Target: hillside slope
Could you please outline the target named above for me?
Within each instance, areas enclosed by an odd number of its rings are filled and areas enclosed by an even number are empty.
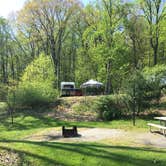
[[[59,98],[58,103],[57,105],[53,107],[54,112],[49,113],[49,116],[54,117],[57,119],[68,121],[96,121],[97,119],[97,114],[94,107],[96,101],[100,96],[79,96],[75,97],[65,97]]]

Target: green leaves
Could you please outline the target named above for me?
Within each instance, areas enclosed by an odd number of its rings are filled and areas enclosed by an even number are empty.
[[[49,56],[47,56],[43,54],[42,54],[38,57],[27,66],[21,79],[23,83],[24,82],[33,82],[37,83],[35,82],[42,83],[49,83],[53,85],[55,83],[56,79],[54,74],[54,70],[52,62]]]
[[[54,75],[54,71],[52,63],[50,57],[47,56],[43,54],[41,54],[41,55],[29,64],[26,68],[19,84],[15,91],[15,95],[14,96],[12,92],[8,94],[8,99],[10,103],[16,103],[16,106],[27,107],[35,107],[44,105],[54,101],[58,95],[57,91],[54,87],[56,79]]]

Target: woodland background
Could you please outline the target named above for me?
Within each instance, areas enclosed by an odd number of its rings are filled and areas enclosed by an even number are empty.
[[[61,81],[75,81],[78,87],[84,82],[92,78],[105,83],[105,93],[108,94],[118,92],[123,85],[124,80],[128,79],[134,71],[144,71],[145,69],[149,71],[156,70],[163,68],[166,62],[166,5],[165,0],[140,0],[136,1],[104,0],[97,0],[85,6],[78,0],[32,0],[26,2],[23,8],[18,13],[11,15],[8,19],[0,18],[0,77],[1,91],[6,92],[5,87],[11,87],[17,85],[23,81],[34,81],[42,82],[50,79],[55,89],[59,89]]]

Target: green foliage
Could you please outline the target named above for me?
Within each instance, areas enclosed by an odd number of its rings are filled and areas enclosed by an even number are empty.
[[[51,61],[48,56],[41,55],[36,59],[32,62],[32,63],[28,65],[21,79],[21,81],[16,89],[16,90],[11,91],[8,96],[8,99],[10,103],[14,103],[18,106],[29,106],[31,107],[38,106],[46,104],[55,100],[57,96],[57,91],[58,90],[54,89],[54,84],[55,80],[53,67]]]
[[[164,65],[157,65],[153,67],[145,67],[143,71],[143,73],[148,85],[147,89],[149,90],[149,98],[154,99],[156,99],[159,103],[159,100],[162,94],[162,89],[165,94],[164,90],[166,87],[166,66]]]
[[[42,106],[51,102],[55,100],[57,95],[57,91],[51,87],[50,86],[49,84],[38,83],[31,83],[25,82],[27,83],[21,83],[18,87],[14,93],[10,93],[10,95],[8,97],[9,101],[15,102],[16,106],[21,106],[25,107],[27,106],[29,107]],[[13,101],[14,100],[16,101]]]
[[[124,91],[127,95],[128,97],[126,101],[128,102],[128,105],[131,111],[133,111],[133,108],[134,107],[135,107],[134,110],[135,109],[140,112],[141,111],[142,111],[147,107],[143,107],[147,104],[145,104],[146,100],[145,101],[146,97],[147,84],[142,74],[139,70],[135,70],[137,71],[134,71],[126,81],[124,87]]]
[[[51,57],[54,62],[55,75],[57,76],[57,83],[54,84],[58,87],[60,81],[75,81],[77,86],[81,85],[85,81],[93,78],[102,82],[105,84],[105,90],[118,92],[122,85],[123,79],[127,78],[128,73],[132,70],[133,66],[137,66],[140,62],[142,66],[152,66],[154,59],[154,51],[156,50],[157,64],[163,64],[166,62],[165,57],[165,47],[166,39],[165,35],[166,30],[165,11],[164,9],[165,5],[164,1],[158,1],[156,6],[154,1],[152,1],[151,12],[147,5],[147,1],[127,1],[127,2],[108,0],[94,0],[93,3],[83,6],[75,0],[71,1],[66,0],[62,1],[56,0],[33,0],[26,3],[22,10],[18,14],[16,18],[17,24],[9,24],[7,19],[0,18],[0,37],[1,41],[0,46],[1,47],[0,54],[1,63],[0,68],[0,81],[6,84],[12,79],[18,80],[25,69],[23,80],[31,81],[35,80],[44,81],[46,77],[49,81],[55,78],[53,77],[44,71],[36,64],[35,72],[28,67],[29,63],[33,61],[43,52]],[[57,15],[62,16],[58,23]],[[45,61],[39,63],[45,65]],[[154,9],[159,6],[159,10]],[[42,73],[43,78],[39,74]],[[29,76],[29,73],[34,73]],[[12,30],[14,31],[14,38]]]
[[[127,96],[126,101],[128,107],[131,112],[134,112],[132,111],[139,113],[144,111],[150,107],[150,103],[151,105],[153,100],[158,102],[161,95],[160,80],[159,82],[158,75],[155,80],[154,73],[150,71],[151,72],[147,72],[148,70],[146,69],[142,71],[138,70],[135,70],[129,77],[126,81],[123,88],[124,88],[124,91]],[[159,73],[161,74],[160,71]],[[155,70],[156,72],[156,69]]]
[[[0,84],[0,101],[6,101],[7,93],[8,89],[6,85],[4,84]]]
[[[51,85],[53,85],[54,84],[56,80],[55,78],[53,65],[51,60],[50,57],[43,54],[40,55],[40,56],[35,59],[28,65],[24,71],[23,75],[21,79],[22,82],[36,82],[43,83],[41,82],[48,83]]]
[[[160,87],[164,86],[163,78],[164,79],[166,80],[166,66],[164,65],[156,65],[153,67],[145,67],[143,72],[144,76],[149,83],[158,83]]]
[[[121,118],[122,114],[123,113],[125,112],[124,95],[111,95],[109,96],[104,96],[99,99],[98,100],[96,103],[96,109],[98,113],[99,118],[103,119],[104,120],[111,120],[119,118]]]

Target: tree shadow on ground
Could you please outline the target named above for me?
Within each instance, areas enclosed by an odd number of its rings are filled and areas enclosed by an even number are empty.
[[[98,126],[98,127],[101,126],[107,127],[105,126],[111,126],[111,123],[113,123],[109,121],[91,122],[84,122],[78,121],[80,122],[61,121],[55,118],[49,117],[43,114],[46,112],[52,112],[49,110],[50,111],[46,110],[46,111],[42,109],[40,110],[41,109],[37,110],[24,110],[14,113],[14,123],[15,124],[11,125],[11,120],[9,116],[10,115],[8,115],[1,117],[0,115],[0,119],[1,127],[3,126],[7,131],[22,130],[26,130],[42,128],[58,127],[65,126],[71,127],[71,126],[75,125],[81,128],[92,128]],[[148,120],[152,120],[154,116],[155,115],[149,115],[151,116],[145,115],[141,116],[140,115],[140,119]],[[125,123],[121,123],[122,127],[123,125],[125,126],[130,124],[126,123],[128,121],[131,121],[131,117],[125,117],[119,120],[123,120]],[[98,124],[100,123],[101,125]]]
[[[35,152],[35,150],[34,149],[32,154],[23,147],[22,149],[14,147],[12,149],[16,152],[20,154],[22,154],[38,159],[42,160],[48,163],[48,165],[57,165],[55,164],[63,165],[67,166],[72,165],[72,157],[78,157],[79,162],[82,163],[81,159],[78,155],[82,156],[88,160],[92,159],[96,160],[96,163],[102,161],[104,166],[104,162],[114,162],[118,164],[127,165],[141,166],[148,165],[153,165],[153,162],[154,156],[147,158],[146,155],[148,153],[159,155],[161,154],[165,155],[166,151],[155,150],[150,148],[140,148],[125,146],[110,146],[98,144],[80,143],[70,143],[48,142],[40,142],[16,140],[1,140],[0,142],[3,143],[7,143],[12,146],[13,142],[15,145],[19,144],[23,144],[26,146],[33,148],[34,146],[36,147],[40,147],[41,150],[47,148],[49,149],[56,154],[56,151],[60,150],[60,154],[56,156],[65,154],[70,156],[65,161],[60,161],[59,162],[58,157],[55,156],[55,158],[49,155],[50,154],[45,154],[44,151],[39,154]],[[7,150],[11,150],[11,146],[10,148],[4,146],[0,146],[0,149]],[[164,165],[166,161],[164,158],[164,160],[160,160],[158,164],[164,166]],[[140,156],[141,152],[142,153],[146,154]],[[135,157],[134,155],[130,154],[135,154]]]
[[[75,122],[61,121],[51,117],[44,116],[40,111],[28,110],[23,110],[22,112],[18,112],[14,114],[14,123],[15,124],[11,125],[11,120],[9,115],[3,115],[3,117],[0,117],[0,121],[1,125],[5,127],[5,130],[9,131],[18,130],[27,130],[32,129],[43,128],[54,127],[67,126],[72,127],[70,126],[76,125],[79,127],[90,127],[88,128],[92,127],[85,123],[84,124],[77,122]]]

